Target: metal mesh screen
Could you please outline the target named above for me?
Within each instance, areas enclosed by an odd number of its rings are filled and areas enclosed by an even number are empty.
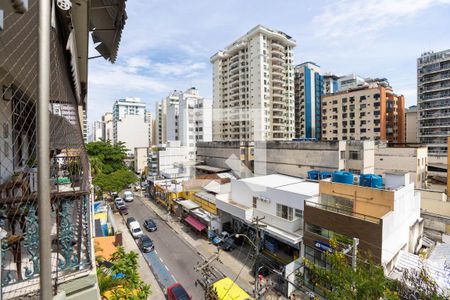
[[[10,13],[4,16],[4,27],[0,34],[0,225],[7,233],[1,244],[1,282],[4,298],[16,298],[25,295],[39,295],[39,227],[37,193],[37,171],[39,167],[37,160],[37,132],[38,30],[38,0],[29,0],[29,10],[23,14]],[[70,65],[72,53],[67,48],[68,38],[64,37],[58,26],[58,16],[56,12],[51,33],[51,96],[49,109],[50,113],[50,149],[51,157],[50,176],[52,217],[51,237],[52,241],[52,275],[55,291],[58,285],[91,269],[90,219],[88,162],[84,146],[79,114],[82,109],[77,101],[80,97],[73,79],[72,69]]]

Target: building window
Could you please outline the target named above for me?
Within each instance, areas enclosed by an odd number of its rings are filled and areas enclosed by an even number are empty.
[[[340,159],[345,159],[345,151],[340,151]]]
[[[349,151],[349,159],[352,160],[360,160],[360,155],[358,151]]]
[[[291,221],[293,220],[293,208],[284,205],[278,204],[277,205],[277,216],[288,220]]]
[[[253,208],[257,208],[257,203],[258,197],[253,196]]]
[[[303,218],[303,211],[298,209],[295,209],[295,217],[298,218]]]

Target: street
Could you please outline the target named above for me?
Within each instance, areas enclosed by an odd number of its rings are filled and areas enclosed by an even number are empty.
[[[155,246],[155,250],[149,253],[143,255],[150,264],[155,276],[164,289],[176,282],[180,282],[192,297],[192,299],[204,299],[204,292],[200,285],[195,286],[195,282],[199,277],[194,268],[197,262],[203,259],[176,233],[145,204],[144,201],[149,201],[147,198],[141,197],[135,194],[133,202],[127,204],[129,210],[129,214],[125,218],[133,216],[141,225],[142,229],[153,241]],[[145,219],[151,218],[156,222],[158,229],[154,232],[148,232],[142,226]],[[131,234],[127,232],[123,234]]]

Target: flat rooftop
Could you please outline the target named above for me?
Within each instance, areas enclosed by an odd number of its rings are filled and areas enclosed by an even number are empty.
[[[242,179],[240,181],[265,187],[273,188],[278,190],[283,191],[309,196],[314,196],[319,194],[319,183],[307,180],[302,178],[290,176],[279,174],[270,174],[272,175],[261,176]]]

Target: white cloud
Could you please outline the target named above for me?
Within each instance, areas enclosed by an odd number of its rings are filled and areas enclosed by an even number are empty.
[[[129,67],[136,68],[147,68],[150,66],[150,62],[146,57],[140,56],[131,56],[133,57],[129,57],[126,61]]]
[[[414,17],[421,12],[435,5],[442,4],[450,4],[450,0],[367,0],[363,1],[343,0],[344,1],[335,2],[324,7],[322,13],[315,17],[313,21],[317,27],[317,34],[322,37],[329,39],[331,41],[342,38],[352,38],[363,35],[372,34],[394,25],[397,25]]]
[[[152,68],[158,72],[163,75],[174,75],[179,76],[184,75],[188,77],[192,77],[192,74],[196,74],[196,71],[200,71],[206,69],[206,64],[201,62],[196,62],[186,61],[188,62],[166,63],[156,63],[152,65]]]

